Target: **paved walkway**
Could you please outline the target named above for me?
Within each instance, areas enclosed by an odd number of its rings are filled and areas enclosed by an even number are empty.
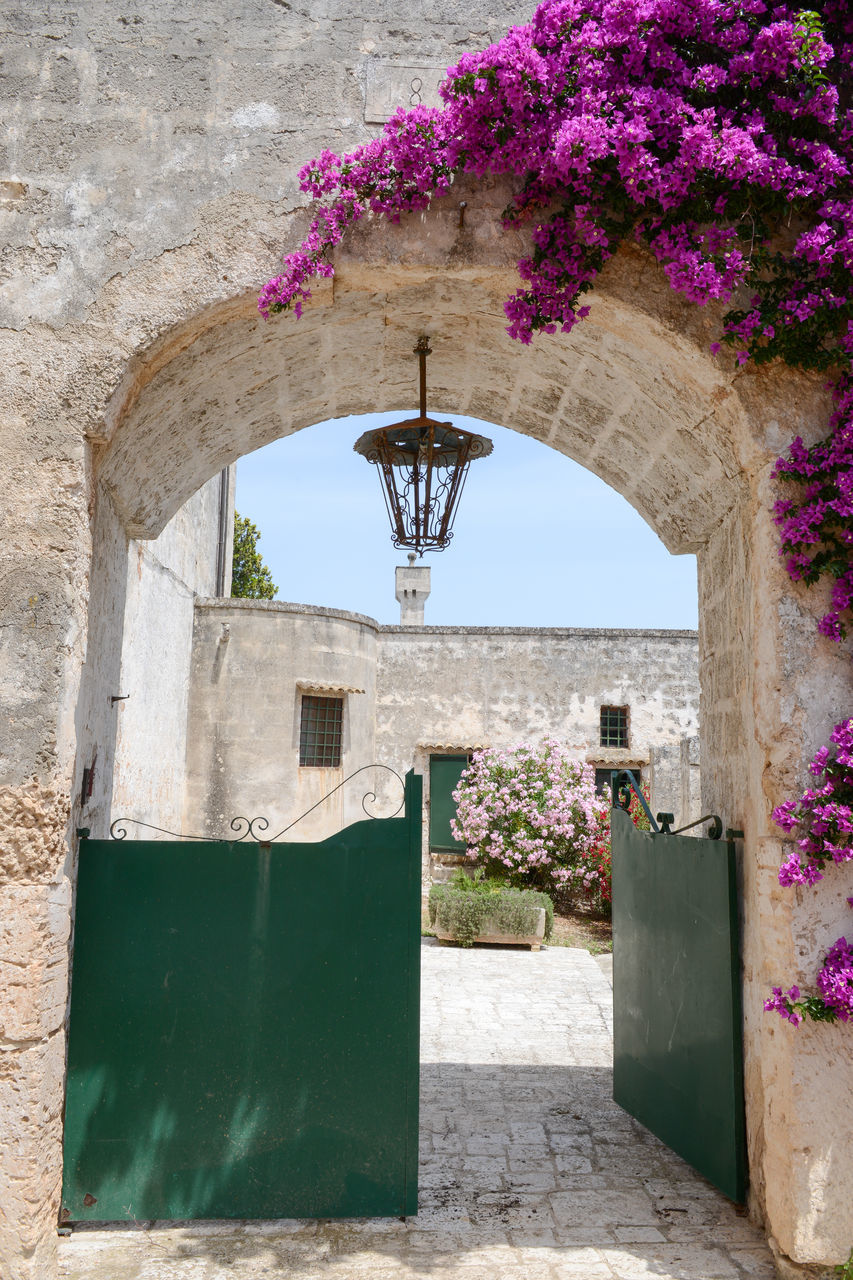
[[[604,969],[586,952],[553,947],[537,954],[498,948],[466,950],[424,945],[420,1213],[404,1223],[394,1220],[194,1224],[189,1227],[85,1229],[60,1242],[61,1274],[71,1280],[397,1280],[713,1280],[773,1280],[776,1271],[760,1233],[725,1199],[614,1104],[610,1097],[610,988]]]

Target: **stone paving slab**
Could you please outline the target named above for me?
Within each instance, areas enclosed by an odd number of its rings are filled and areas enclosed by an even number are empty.
[[[60,1269],[65,1280],[358,1280],[650,1280],[775,1280],[775,1266],[761,1234],[733,1205],[611,1101],[611,993],[606,970],[585,951],[551,947],[538,953],[502,948],[465,950],[426,944],[423,949],[420,1213],[407,1220],[290,1221],[159,1224],[79,1228],[60,1242]]]

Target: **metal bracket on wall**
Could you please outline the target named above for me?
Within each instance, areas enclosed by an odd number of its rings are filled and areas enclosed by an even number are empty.
[[[707,838],[719,841],[723,832],[722,821],[718,815],[711,814],[705,815],[673,831],[670,826],[675,817],[672,813],[661,812],[657,813],[657,821],[653,818],[637,779],[630,769],[611,772],[611,788],[614,806],[629,811],[632,791],[637,798],[650,824],[650,828],[653,833],[665,835],[676,835],[707,822],[712,823],[707,833]]]
[[[669,827],[674,818],[672,814],[662,814],[658,813],[658,820],[661,824],[661,834],[676,835],[709,821],[711,825],[706,835],[708,839],[719,840],[723,832],[722,821],[718,815],[711,814],[705,815],[673,831]]]

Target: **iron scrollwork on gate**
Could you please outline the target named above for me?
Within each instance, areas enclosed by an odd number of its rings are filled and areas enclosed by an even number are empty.
[[[611,772],[611,785],[613,806],[629,811],[632,791],[639,802],[650,825],[650,829],[654,834],[669,835],[677,835],[710,821],[711,825],[707,833],[707,839],[720,840],[723,833],[722,821],[718,815],[708,814],[680,827],[673,831],[671,827],[674,817],[673,813],[659,812],[656,820],[652,815],[637,779],[632,770],[624,770]]]
[[[265,816],[250,817],[238,816],[231,820],[230,829],[235,835],[228,837],[190,834],[168,830],[139,820],[127,817],[118,818],[112,822],[109,831],[110,838],[117,841],[125,840],[128,835],[127,824],[157,832],[174,838],[200,842],[214,842],[238,843],[246,840],[266,844],[275,842],[359,775],[367,770],[378,769],[391,773],[400,785],[403,797],[395,811],[386,817],[392,818],[399,815],[405,805],[405,783],[396,770],[384,764],[375,763],[360,767],[271,838],[266,835],[270,824]],[[361,806],[368,818],[375,820],[378,816],[369,809],[377,800],[376,792],[369,790],[362,795]]]

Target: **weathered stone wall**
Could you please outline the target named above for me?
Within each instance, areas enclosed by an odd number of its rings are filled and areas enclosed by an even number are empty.
[[[381,627],[377,681],[376,740],[381,759],[400,760],[400,767],[421,766],[425,776],[425,829],[429,810],[428,756],[483,746],[506,747],[551,736],[571,747],[580,758],[606,767],[639,766],[651,787],[651,811],[673,811],[684,822],[700,815],[688,811],[689,797],[682,796],[681,742],[698,731],[697,638],[693,632],[556,628],[425,627],[421,628]],[[600,708],[603,704],[629,707],[629,747],[624,750],[600,747]]]
[[[84,647],[88,536],[86,447],[61,398],[66,384],[59,364],[47,358],[48,343],[0,333],[0,353],[5,389],[0,428],[0,471],[4,492],[0,546],[0,1133],[0,1274],[12,1280],[51,1275],[61,1175],[61,1122],[71,894],[65,868],[68,845],[75,707]]]
[[[731,722],[705,726],[703,702],[703,751],[719,761],[737,733],[748,746],[738,766],[728,765],[728,787],[739,792],[747,838],[742,858],[745,1033],[749,1135],[753,1202],[762,1205],[768,1232],[786,1256],[814,1262],[846,1257],[853,1234],[853,1162],[840,1153],[839,1134],[850,1132],[853,1115],[853,1071],[843,1029],[804,1025],[796,1031],[764,1012],[762,1003],[771,986],[796,984],[813,991],[815,976],[828,947],[850,928],[846,898],[853,893],[853,867],[833,867],[815,890],[796,891],[778,886],[778,867],[794,846],[769,819],[773,807],[786,798],[797,797],[814,782],[805,765],[837,721],[851,712],[850,646],[828,644],[816,631],[815,620],[828,606],[827,592],[791,583],[779,558],[771,511],[777,491],[771,477],[773,456],[796,434],[808,442],[823,436],[831,405],[826,389],[807,399],[797,376],[777,369],[771,375],[753,370],[741,381],[740,396],[754,429],[742,443],[742,465],[752,488],[736,535],[715,537],[699,570],[701,610],[709,623],[723,604],[721,583],[727,572],[737,603],[736,623],[725,642],[719,624],[714,631],[731,653],[731,684],[740,684],[740,698],[722,702],[734,711]]]
[[[0,1114],[4,1138],[0,1151],[0,1275],[50,1275],[61,1180],[61,1122],[73,874],[72,831],[84,824],[105,835],[112,807],[152,821],[179,822],[184,782],[186,707],[194,593],[214,588],[220,477],[195,496],[153,543],[130,543],[104,494],[99,507],[88,634],[78,609],[86,594],[47,597],[42,583],[51,564],[49,547],[34,556],[30,578],[12,576],[0,606],[8,615],[26,608],[23,630],[0,626],[0,638],[26,644],[0,665],[0,680],[4,681],[2,729],[10,742],[0,784]],[[51,711],[49,688],[28,688],[28,680],[61,676],[63,658],[83,656],[81,641],[87,634],[86,660]],[[33,776],[15,787],[16,777],[26,765],[28,736],[34,745]],[[58,537],[62,506],[55,506],[55,520],[38,531],[49,543]],[[94,767],[93,795],[84,803],[81,792],[83,766]],[[68,639],[44,643],[65,617]],[[81,682],[81,694],[74,712],[66,704]],[[131,690],[126,704],[110,697]]]
[[[112,820],[121,815],[173,829],[180,824],[184,789],[187,708],[194,599],[215,593],[220,555],[224,567],[223,589],[229,592],[233,541],[233,472],[225,473],[225,504],[221,504],[223,476],[215,476],[175,515],[157,539],[145,542],[128,539],[104,490],[99,493],[88,648],[76,725],[78,768],[75,777],[75,824],[87,827],[95,838],[105,837]],[[90,795],[84,798],[80,793],[83,766],[94,769]]]
[[[424,772],[428,791],[428,755],[488,746],[505,747],[553,736],[573,748],[580,758],[605,765],[640,765],[652,789],[652,807],[674,811],[679,821],[695,817],[682,794],[682,741],[696,733],[699,690],[695,632],[534,628],[440,627],[386,627],[364,617],[304,606],[254,601],[199,601],[196,606],[183,829],[204,834],[226,834],[231,816],[262,813],[271,819],[270,834],[281,829],[358,768],[378,762],[402,774],[412,767]],[[300,693],[340,689],[346,701],[341,769],[298,768]],[[288,839],[320,839],[362,816],[360,801],[367,789],[376,790],[378,813],[393,812],[400,797],[391,777],[380,772],[361,776],[297,826]],[[600,747],[600,706],[629,706],[630,742],[626,750]],[[425,844],[425,874],[430,868]]]
[[[810,975],[822,948],[843,932],[850,873],[841,869],[802,902],[774,884],[781,848],[768,818],[772,804],[802,787],[807,756],[850,704],[849,656],[815,635],[820,596],[791,586],[778,562],[770,513],[772,457],[798,432],[822,432],[830,408],[821,382],[777,369],[741,370],[706,353],[720,313],[690,306],[671,292],[660,268],[637,250],[624,251],[603,273],[589,318],[573,335],[542,339],[528,350],[507,341],[501,309],[521,240],[500,230],[501,183],[461,189],[395,228],[366,225],[344,245],[335,282],[320,288],[303,321],[261,325],[253,316],[253,294],[306,222],[295,176],[303,160],[326,146],[344,148],[372,134],[389,102],[412,86],[406,69],[445,65],[526,16],[527,5],[447,1],[417,11],[383,0],[365,13],[349,0],[152,3],[133,11],[98,0],[32,0],[0,6],[0,32],[6,53],[0,103],[9,142],[0,179],[0,356],[5,384],[0,460],[5,496],[0,558],[0,779],[15,833],[0,830],[0,919],[27,918],[5,961],[0,1057],[3,1147],[0,1163],[0,1273],[9,1280],[50,1277],[60,1170],[62,1019],[54,998],[69,917],[59,908],[69,846],[54,833],[78,824],[72,806],[92,744],[110,730],[103,698],[117,691],[128,576],[120,552],[129,537],[154,539],[198,488],[241,454],[292,430],[347,412],[409,408],[411,348],[420,332],[432,334],[435,407],[503,423],[544,440],[595,470],[631,501],[673,550],[696,550],[700,558],[703,774],[711,803],[743,825],[744,944],[749,1124],[756,1212],[792,1257],[838,1261],[853,1238],[853,1164],[839,1137],[850,1120],[820,1100],[853,1096],[842,1032],[775,1025],[760,1011],[769,984]],[[13,988],[38,1018],[9,1016]]]
[[[6,314],[13,325],[86,319],[110,282],[187,245],[211,219],[223,229],[229,205],[265,207],[278,219],[303,203],[296,176],[302,162],[328,145],[351,146],[377,132],[376,92],[384,83],[396,91],[388,103],[412,92],[406,70],[411,62],[435,68],[435,78],[466,49],[480,47],[529,15],[529,6],[510,0],[497,8],[480,0],[445,0],[427,9],[407,9],[389,0],[377,0],[367,12],[346,0],[237,0],[203,0],[187,9],[164,0],[122,10],[107,0],[32,0],[25,5],[6,0],[0,16],[5,47],[3,116],[13,130],[2,196],[8,208]],[[232,259],[210,263],[218,278],[234,269]],[[171,284],[180,291],[177,260]],[[251,226],[246,208],[236,216]]]
[[[762,1009],[771,986],[796,983],[809,991],[824,953],[846,927],[843,904],[853,888],[853,870],[835,867],[825,883],[807,893],[780,888],[776,873],[791,847],[771,821],[772,808],[811,784],[804,764],[850,706],[850,647],[827,645],[816,632],[816,618],[827,606],[825,595],[790,583],[779,559],[771,512],[776,490],[771,476],[774,457],[795,434],[812,441],[823,432],[831,408],[825,391],[806,395],[803,380],[782,369],[769,374],[751,370],[740,379],[739,398],[751,421],[750,433],[734,435],[744,483],[739,503],[713,533],[699,555],[700,653],[703,808],[717,809],[746,834],[740,857],[745,1060],[751,1208],[784,1256],[812,1263],[846,1254],[853,1225],[850,1215],[853,1167],[838,1157],[836,1133],[850,1122],[848,1059],[841,1037],[809,1025],[796,1032]],[[837,1088],[838,1105],[829,1112],[822,1102],[824,1085]]]
[[[187,713],[190,676],[194,599],[215,594],[221,477],[214,478],[179,511],[155,541],[131,541],[118,694],[124,699],[115,705],[116,738],[111,817],[124,816],[179,831],[183,805],[187,744]],[[230,550],[233,544],[233,513],[229,504],[225,514],[226,587],[230,591]]]
[[[186,741],[188,746],[183,831],[227,837],[231,818],[265,816],[270,824],[265,834],[271,838],[311,808],[355,770],[376,761],[373,713],[376,693],[376,623],[360,615],[266,601],[200,601],[196,608]],[[298,767],[301,695],[339,692],[345,701],[340,769]],[[299,822],[286,837],[293,840],[317,840],[365,816],[359,800],[377,782],[373,773],[365,774]]]

